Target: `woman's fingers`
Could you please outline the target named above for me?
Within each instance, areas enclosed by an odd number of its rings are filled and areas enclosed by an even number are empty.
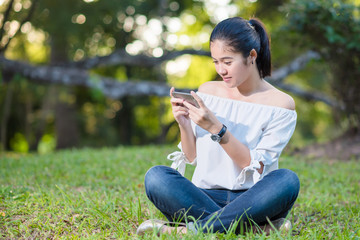
[[[174,87],[171,87],[170,92],[170,97],[173,97],[172,94],[175,89]]]
[[[215,115],[208,109],[203,101],[195,92],[191,92],[192,95],[198,103],[200,107],[198,108],[187,102],[182,103],[189,109],[189,118],[195,123],[201,127],[206,130],[208,130],[214,126],[218,121]]]
[[[197,107],[192,104],[185,101],[184,101],[183,105],[186,107],[193,112],[197,114],[202,115],[202,113],[204,113],[208,112],[208,109],[201,98],[193,91],[191,91],[191,95],[194,97],[197,102],[199,106],[200,107]]]
[[[188,108],[184,107],[186,106],[180,105],[177,105],[173,106],[173,111],[176,112],[181,111],[188,112]]]
[[[176,98],[172,98],[171,101],[173,114],[177,116],[184,115],[188,115],[188,108],[183,105],[184,101],[181,99]]]
[[[170,90],[170,97],[171,97],[170,101],[173,107],[174,106],[183,105],[184,100],[183,99],[174,97],[172,94],[174,92],[175,88],[173,86]]]
[[[172,97],[170,101],[173,107],[174,106],[182,106],[184,102],[184,100],[180,98],[176,98]]]
[[[204,103],[200,97],[193,91],[190,92],[191,94],[195,99],[198,103],[201,108],[204,107],[206,107]]]

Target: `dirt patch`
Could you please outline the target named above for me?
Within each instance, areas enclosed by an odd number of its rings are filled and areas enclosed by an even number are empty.
[[[322,158],[342,160],[360,159],[360,134],[354,136],[350,136],[346,135],[325,143],[313,144],[303,148],[302,149],[298,149],[293,152],[295,155],[299,155],[314,158]]]

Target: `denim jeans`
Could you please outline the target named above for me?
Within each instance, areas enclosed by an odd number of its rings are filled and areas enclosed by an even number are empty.
[[[237,224],[237,233],[242,227],[254,224],[262,225],[267,222],[267,218],[273,220],[287,216],[293,205],[298,195],[300,187],[299,179],[295,173],[287,169],[279,169],[271,172],[265,176],[252,187],[246,190],[206,189],[202,189],[197,187],[190,181],[181,175],[178,171],[166,166],[154,166],[145,174],[145,185],[146,193],[151,202],[162,212],[169,221],[173,221],[190,223],[191,228],[196,227],[195,231],[202,229],[203,232],[226,232],[233,224]],[[196,221],[195,226],[194,224],[194,218]]]

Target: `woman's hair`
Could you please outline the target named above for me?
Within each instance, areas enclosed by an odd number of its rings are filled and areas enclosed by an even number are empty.
[[[256,61],[258,70],[261,78],[271,75],[271,61],[270,42],[270,38],[267,32],[263,23],[258,19],[252,18],[248,21],[242,18],[238,17],[234,17],[222,21],[216,25],[211,34],[210,39],[210,44],[216,40],[221,40],[226,41],[229,47],[231,47],[234,52],[240,52],[245,58],[249,56],[252,49],[253,49],[257,52],[257,56]]]

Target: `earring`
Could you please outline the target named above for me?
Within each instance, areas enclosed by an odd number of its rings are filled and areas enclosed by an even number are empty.
[[[252,64],[254,64],[253,60],[252,59]]]

